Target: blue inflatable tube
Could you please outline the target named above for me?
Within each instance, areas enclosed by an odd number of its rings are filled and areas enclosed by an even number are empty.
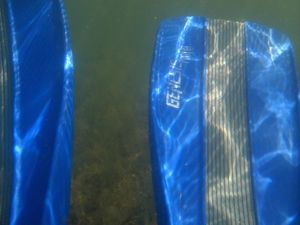
[[[70,189],[71,157],[73,126],[73,62],[65,11],[62,0],[29,0],[25,1],[3,0],[1,4],[1,82],[1,157],[0,196],[1,200],[0,219],[0,224],[18,225],[67,224]]]
[[[185,17],[163,21],[158,32],[152,70],[150,94],[150,136],[152,147],[153,177],[159,225],[292,225],[300,224],[300,155],[299,86],[292,46],[288,38],[276,30],[248,22],[237,22],[196,17]]]

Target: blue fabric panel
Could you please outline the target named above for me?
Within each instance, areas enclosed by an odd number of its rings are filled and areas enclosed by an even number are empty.
[[[205,155],[204,143],[203,122],[204,64],[204,43],[205,19],[197,17],[186,17],[177,19],[164,21],[159,29],[155,51],[154,61],[152,69],[150,103],[150,120],[153,164],[153,171],[159,224],[170,225],[186,225],[194,224],[201,225],[205,224],[205,201],[204,196],[205,182],[204,153]]]
[[[275,30],[251,23],[246,23],[247,73],[248,107],[251,146],[252,152],[252,165],[257,218],[259,225],[285,225],[300,224],[300,155],[300,141],[299,100],[298,81],[291,42],[286,36]]]
[[[15,225],[66,224],[69,204],[71,156],[73,113],[73,64],[66,21],[66,16],[63,6],[63,2],[59,0],[7,0],[7,12],[10,29],[10,48],[12,52],[13,72],[13,119],[14,123],[13,128],[13,179],[12,202],[10,224]]]

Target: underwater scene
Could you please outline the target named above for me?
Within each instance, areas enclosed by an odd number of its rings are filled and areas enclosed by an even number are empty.
[[[249,21],[275,28],[289,36],[294,47],[298,72],[300,68],[300,0],[200,0],[154,0],[150,1],[132,0],[123,1],[109,0],[90,0],[86,1],[72,0],[65,0],[65,6],[67,11],[74,57],[75,79],[75,111],[73,163],[71,201],[69,225],[157,225],[152,179],[149,132],[149,95],[150,75],[156,35],[161,21],[168,18],[184,16],[199,16],[218,19],[229,19],[235,21]]]

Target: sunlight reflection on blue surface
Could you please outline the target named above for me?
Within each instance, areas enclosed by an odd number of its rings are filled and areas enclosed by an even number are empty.
[[[154,178],[159,224],[170,225],[184,225],[205,224],[205,184],[204,147],[205,137],[203,131],[203,102],[205,87],[203,80],[205,51],[203,46],[205,21],[201,18],[187,17],[176,20],[170,20],[163,23],[158,34],[152,74],[150,101],[152,147]],[[300,142],[298,135],[300,131],[298,119],[299,111],[299,96],[291,43],[287,37],[272,29],[246,22],[246,56],[247,68],[246,75],[247,85],[248,114],[252,156],[252,173],[257,219],[257,224],[262,225],[276,224],[281,225],[291,225],[299,222],[300,196],[298,189],[300,182],[300,158],[299,154]],[[228,139],[229,144],[234,144],[227,130],[222,127],[216,127],[223,137]],[[218,98],[224,93],[214,93]],[[233,198],[238,193],[232,193]],[[223,222],[222,218],[216,221]]]
[[[158,177],[157,188],[163,192],[163,199],[159,199],[159,203],[163,209],[159,211],[160,215],[161,224],[183,225],[194,224],[202,224],[203,216],[201,216],[202,207],[201,200],[202,187],[201,171],[199,146],[201,145],[201,113],[201,96],[199,92],[200,78],[204,68],[200,66],[203,60],[201,41],[204,23],[202,19],[191,17],[181,18],[180,24],[170,20],[164,23],[158,36],[157,49],[152,75],[151,111],[153,140],[157,147],[153,150],[156,157],[158,167],[156,176]],[[178,93],[183,93],[177,98],[178,104],[174,107],[166,105],[166,90],[170,89],[170,81],[173,89],[172,82],[176,84],[175,88],[178,89]],[[159,61],[165,61],[164,65],[160,65]],[[170,80],[175,73],[176,79]]]
[[[10,33],[13,68],[13,155],[14,164],[13,173],[12,200],[9,224],[64,224],[68,213],[70,185],[73,109],[73,59],[69,39],[66,17],[62,0],[56,1],[29,1],[25,3],[13,1],[7,1]]]
[[[251,144],[253,156],[253,166],[254,188],[256,196],[257,216],[259,225],[279,224],[283,225],[299,224],[300,195],[298,189],[300,182],[299,153],[300,149],[299,136],[300,129],[299,124],[299,115],[298,82],[294,64],[291,43],[286,36],[272,29],[270,29],[253,24],[247,22],[247,46],[248,56],[247,60],[248,66],[248,96],[250,128]]]

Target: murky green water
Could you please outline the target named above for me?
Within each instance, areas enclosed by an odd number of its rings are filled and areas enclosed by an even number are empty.
[[[277,28],[289,35],[294,43],[298,65],[300,65],[300,0],[294,0],[187,0],[153,0],[149,1],[137,0],[118,1],[114,0],[65,0],[68,13],[72,36],[76,67],[75,132],[74,167],[72,189],[72,202],[70,224],[75,225],[152,225],[156,224],[152,190],[148,140],[147,101],[149,73],[156,30],[160,20],[170,17],[189,15],[197,15],[238,20],[249,20]]]

